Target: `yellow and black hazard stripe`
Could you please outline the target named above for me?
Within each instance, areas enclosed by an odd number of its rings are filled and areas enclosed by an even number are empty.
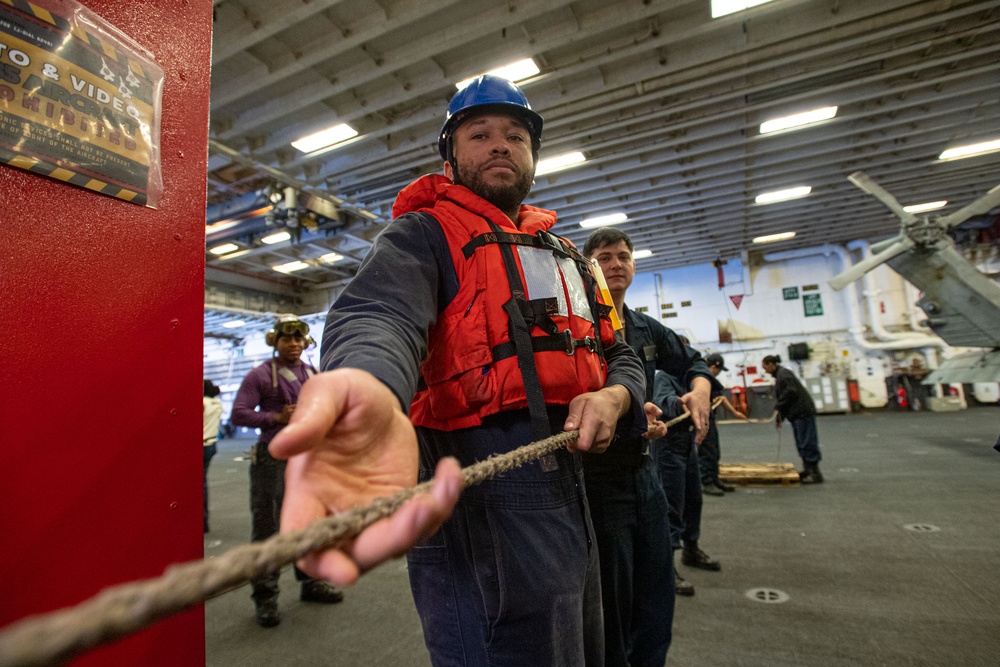
[[[99,37],[80,25],[35,3],[24,0],[0,0],[0,4],[9,6],[28,16],[41,20],[53,26],[63,33],[72,35],[96,51],[105,55],[120,66],[128,69],[138,77],[150,81],[157,77],[155,73],[146,71],[142,63],[130,57],[119,48],[114,40]]]
[[[27,155],[16,153],[0,147],[0,162],[31,172],[56,179],[126,201],[142,205],[146,204],[146,196],[135,191],[94,178],[89,175],[73,171]],[[9,0],[0,0],[1,3]]]

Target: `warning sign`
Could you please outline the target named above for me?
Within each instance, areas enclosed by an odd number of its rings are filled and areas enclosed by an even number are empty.
[[[163,72],[144,49],[95,14],[73,1],[39,0],[32,1],[0,1],[0,162],[47,176],[131,202],[155,207],[162,185],[159,167],[159,125]]]

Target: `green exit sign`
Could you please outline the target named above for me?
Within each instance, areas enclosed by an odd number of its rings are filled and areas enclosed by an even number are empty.
[[[822,305],[821,294],[809,294],[803,296],[804,316],[808,317],[817,316],[821,316],[824,314]]]

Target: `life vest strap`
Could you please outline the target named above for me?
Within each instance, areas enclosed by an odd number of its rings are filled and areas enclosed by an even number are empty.
[[[476,249],[490,243],[495,243],[505,245],[522,245],[542,249],[550,250],[557,255],[579,261],[587,262],[574,247],[564,245],[558,237],[544,230],[540,230],[534,235],[504,231],[497,226],[493,231],[483,233],[476,236],[463,246],[462,251],[465,258],[470,259]]]
[[[600,341],[588,335],[582,339],[574,338],[568,329],[560,334],[531,337],[531,344],[533,352],[560,351],[572,356],[578,348],[584,347],[590,352],[597,353],[600,348]],[[518,354],[514,342],[509,341],[493,347],[491,351],[494,363]]]

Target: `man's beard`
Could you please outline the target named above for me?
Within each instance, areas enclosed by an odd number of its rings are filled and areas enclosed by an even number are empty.
[[[484,182],[479,171],[469,174],[463,172],[463,167],[454,170],[454,183],[464,186],[493,205],[501,211],[508,213],[517,211],[531,189],[534,173],[534,169],[519,174],[517,180],[512,185],[491,185]]]

